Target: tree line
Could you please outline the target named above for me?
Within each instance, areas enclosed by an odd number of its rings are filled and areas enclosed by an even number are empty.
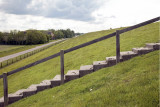
[[[65,30],[61,29],[59,30],[49,29],[48,31],[52,32],[54,35],[54,39],[67,38],[71,38],[75,36],[75,32],[74,31],[69,29]]]
[[[57,30],[52,29],[48,30],[31,30],[21,31],[13,30],[8,33],[4,32],[0,32],[0,44],[4,44],[17,45],[26,45],[41,44],[49,42],[49,40],[55,39],[66,38],[70,38],[74,36],[75,36],[75,35],[74,31],[69,29],[65,30],[61,29],[62,30]]]

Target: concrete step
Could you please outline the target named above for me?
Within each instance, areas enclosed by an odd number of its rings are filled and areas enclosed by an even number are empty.
[[[39,84],[43,83],[41,84],[51,85],[51,80],[44,80]]]
[[[14,103],[15,102],[21,99],[22,99],[23,96],[22,95],[10,94],[8,96],[8,104]]]
[[[130,59],[133,57],[137,56],[138,54],[132,51],[128,51],[124,52],[120,52],[120,56],[122,57],[123,61]]]
[[[55,87],[60,85],[61,83],[61,75],[56,75],[51,81],[50,79],[51,83],[51,87]],[[64,77],[64,82],[66,82],[65,75]]]
[[[33,89],[23,89],[19,90],[13,94],[20,95],[24,96],[23,97],[23,98],[36,94],[37,90]]]
[[[110,57],[106,57],[106,61],[109,67],[110,66],[116,65],[116,56],[112,56]],[[120,62],[124,61],[123,60],[121,56],[120,57]]]
[[[31,89],[36,91],[37,92],[41,91],[50,87],[50,85],[46,85],[46,84],[41,83],[39,84],[35,84],[31,85],[28,89]]]
[[[31,89],[37,91],[37,85],[39,84],[32,84],[32,85],[27,88],[27,89]]]
[[[26,97],[36,94],[36,93],[45,89],[47,89],[51,87],[51,83],[50,80],[45,80],[43,81],[39,84],[35,84],[30,86],[29,88],[25,89],[18,90],[16,93],[13,93],[17,95],[22,95],[24,99],[24,97]]]
[[[94,71],[96,71],[102,68],[108,67],[109,66],[105,60],[103,61],[94,61],[93,63],[93,67]]]
[[[69,70],[65,76],[66,80],[66,81],[70,81],[75,79],[80,78],[79,71],[80,70]]]
[[[139,55],[145,54],[150,52],[154,50],[152,48],[142,47],[140,48],[133,48],[132,50],[133,52],[138,54]]]
[[[49,80],[45,80],[43,81],[39,84],[37,86],[37,92],[47,89],[51,88],[51,81]]]
[[[37,93],[37,86],[39,86],[39,84],[33,84],[35,85],[31,85],[29,88],[25,89],[18,90],[18,91],[12,94],[9,94],[8,97],[8,104],[14,103],[15,102],[23,98],[33,95]],[[0,98],[0,107],[4,107],[4,98],[2,98],[4,97]]]
[[[93,65],[84,65],[86,66],[81,66],[79,72],[80,77],[81,77],[88,74],[93,72]]]
[[[147,43],[146,46],[148,48],[152,48],[154,50],[160,50],[160,43]]]
[[[1,98],[0,99],[0,107],[4,107],[4,97],[3,97]]]

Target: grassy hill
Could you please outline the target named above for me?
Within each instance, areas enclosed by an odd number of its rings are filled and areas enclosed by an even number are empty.
[[[52,79],[55,75],[60,74],[60,59],[58,56],[57,58],[50,60],[28,69],[15,74],[8,77],[9,87],[9,93],[15,92],[16,91],[20,89],[26,88],[32,84],[40,83],[43,80],[48,79]],[[116,54],[115,46],[116,46],[115,37],[108,39],[89,46],[72,52],[70,53],[65,54],[65,72],[72,69],[78,69],[82,65],[92,64],[93,61],[101,60],[105,60],[106,55],[107,56],[112,56]],[[0,69],[0,75],[1,73],[10,71],[30,63],[48,56],[58,52],[62,49],[66,49],[86,42],[103,36],[113,32],[117,29],[113,29],[111,30],[107,30],[96,32],[89,33],[78,37],[67,40],[61,43],[51,47],[41,52],[31,56],[25,59],[11,65],[2,69]],[[145,45],[145,43],[154,42],[158,42],[159,28],[159,23],[154,23],[149,25],[148,25],[131,31],[123,34],[119,37],[121,37],[121,51],[125,51],[130,50],[135,47],[140,47]],[[2,78],[0,81],[0,96],[4,96],[3,95]]]
[[[157,52],[153,52],[146,55],[136,57],[128,61],[124,62],[112,67],[102,69],[98,71],[80,78],[81,79],[74,80],[63,85],[50,89],[41,92],[35,95],[28,98],[23,99],[9,106],[10,107],[98,107],[96,106],[103,107],[124,107],[122,106],[131,107],[154,107],[158,106],[159,102],[159,75],[159,60],[158,62],[159,56],[159,51],[155,51]]]

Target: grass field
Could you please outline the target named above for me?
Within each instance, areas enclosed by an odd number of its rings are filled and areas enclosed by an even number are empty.
[[[12,50],[17,49],[22,47],[24,46],[21,46],[17,45],[19,46],[15,45],[0,45],[0,52],[2,52]]]
[[[54,45],[56,45],[56,44],[61,42],[63,41],[58,42],[58,39],[57,42],[58,43],[53,43],[43,47],[39,48],[38,48],[35,50],[33,50],[24,54],[20,55],[16,57],[11,58],[2,62],[0,62],[0,69],[5,67],[16,62],[21,60],[32,55],[44,50]],[[23,53],[23,50],[27,50],[31,48],[31,47],[34,48],[41,46],[39,45],[43,45],[45,44],[40,44],[38,45],[33,45],[35,46],[31,45],[17,46],[15,45],[13,46],[11,45],[9,46],[8,45],[0,46],[0,48],[1,46],[3,50],[6,50],[3,48],[8,47],[9,47],[9,50],[8,48],[9,51],[3,51],[2,53],[5,54],[7,52],[7,54],[10,54],[15,52],[22,51]],[[49,42],[53,42],[56,41],[56,40],[52,40]],[[14,48],[15,48],[15,49],[14,49],[14,50],[10,48],[11,47],[11,46]],[[18,47],[20,47],[20,49],[18,48],[17,50],[16,48]],[[21,49],[22,48],[24,49]]]
[[[37,46],[43,45],[44,44],[40,44],[36,45],[0,45],[0,57],[2,57],[13,54],[18,52],[25,51],[25,50],[33,48]],[[54,41],[55,40],[51,40],[50,42]]]
[[[48,79],[52,79],[55,75],[60,73],[60,58],[58,57],[50,60],[28,69],[15,74],[8,77],[9,87],[9,93],[15,92],[16,91],[20,89],[26,88],[32,84],[36,84],[41,82],[43,80]],[[72,69],[78,69],[82,65],[92,64],[93,61],[101,60],[105,60],[105,57],[115,55],[116,52],[115,47],[115,37],[108,39],[89,46],[72,52],[67,54],[65,54],[65,72]],[[2,69],[0,69],[0,74],[4,73],[2,72],[7,72],[23,66],[30,63],[48,56],[58,52],[62,49],[66,49],[86,42],[108,34],[113,32],[117,29],[113,29],[111,30],[107,30],[96,32],[89,33],[78,37],[70,39],[51,47],[41,52],[27,58],[11,65]],[[159,23],[154,23],[149,25],[148,25],[131,31],[123,34],[119,37],[121,37],[121,51],[125,51],[130,50],[135,47],[138,47],[145,46],[145,43],[156,42],[158,42],[159,28]],[[0,81],[0,96],[4,96],[3,95],[2,78]]]
[[[0,57],[2,57],[13,54],[19,52],[32,48],[33,48],[37,45],[30,45],[32,46],[28,45],[29,46],[25,45],[27,46],[23,45],[0,45]]]
[[[74,80],[63,85],[50,89],[41,92],[35,95],[21,100],[15,103],[8,107],[158,107],[159,101],[159,65],[159,51],[157,51],[147,54],[148,55],[139,56],[128,61],[124,62],[112,67],[102,69],[98,71],[88,75],[76,80]]]

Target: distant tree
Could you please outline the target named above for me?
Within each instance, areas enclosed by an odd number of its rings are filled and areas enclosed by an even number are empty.
[[[8,40],[9,34],[10,33],[3,33],[3,42],[4,44],[8,44],[9,38]]]
[[[26,45],[35,44],[40,44],[45,43],[50,41],[48,40],[55,39],[66,38],[70,38],[74,36],[75,36],[75,35],[74,31],[69,29],[65,30],[62,29],[58,30],[51,29],[47,30],[37,30],[32,29],[25,31],[11,30],[10,33],[4,33],[0,32],[0,43],[3,44],[10,44],[19,45],[23,45],[28,44]]]
[[[26,43],[27,45],[36,44],[38,43],[37,40],[38,39],[35,34],[34,31],[30,30],[28,30],[26,34],[27,36]]]
[[[28,30],[26,34],[27,36],[26,44],[40,44],[48,42],[47,38],[47,34],[45,34],[39,31],[35,30]]]
[[[47,41],[48,42],[50,42],[48,41],[52,39],[52,36],[47,34],[46,33]]]
[[[61,30],[59,30],[55,31],[55,32],[54,36],[55,34],[55,39],[57,39],[64,38],[64,34],[63,33]]]
[[[0,32],[0,44],[4,43],[3,42],[3,34],[4,33]]]
[[[38,32],[39,36],[38,34],[39,38],[39,42],[37,43],[42,44],[48,42],[47,38],[47,34],[41,33],[43,32]]]
[[[54,29],[49,29],[48,31],[52,32],[54,34],[56,30]]]

